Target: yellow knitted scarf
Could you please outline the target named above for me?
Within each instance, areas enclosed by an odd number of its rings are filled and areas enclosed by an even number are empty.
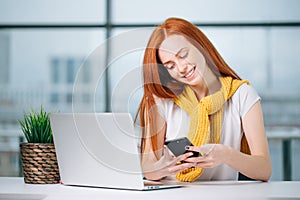
[[[220,90],[213,94],[205,97],[198,101],[192,89],[187,86],[181,95],[173,99],[176,104],[184,110],[185,110],[190,117],[190,127],[188,137],[190,139],[194,146],[200,146],[209,143],[220,143],[222,122],[223,112],[223,105],[236,91],[243,83],[249,84],[249,82],[245,80],[238,80],[228,76],[229,77],[220,77],[220,81],[222,86]],[[177,174],[176,177],[178,180],[186,182],[193,182],[202,175],[203,169],[201,168],[189,168]],[[241,150],[242,152],[250,154],[249,148],[244,136],[241,143]]]

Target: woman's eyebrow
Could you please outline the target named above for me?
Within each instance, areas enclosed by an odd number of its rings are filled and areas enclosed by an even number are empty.
[[[187,49],[187,47],[184,47],[180,49],[175,55],[176,57],[183,51]]]
[[[161,64],[165,65],[164,66],[172,62],[173,61],[167,61]]]

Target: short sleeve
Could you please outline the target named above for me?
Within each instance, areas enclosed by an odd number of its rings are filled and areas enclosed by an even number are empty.
[[[239,88],[236,92],[233,97],[235,102],[238,102],[238,111],[240,115],[241,118],[243,118],[248,112],[255,103],[261,99],[257,92],[251,85],[244,84],[239,87]]]
[[[174,103],[172,99],[166,99],[154,97],[155,102],[159,113],[163,120],[165,120],[166,124],[167,124],[166,129],[166,139],[173,139],[181,137],[187,136],[189,130],[189,126],[190,122],[188,114],[178,106]]]
[[[166,121],[167,115],[166,117],[167,107],[168,101],[164,99],[159,98],[154,95],[153,95],[157,109],[160,116]]]

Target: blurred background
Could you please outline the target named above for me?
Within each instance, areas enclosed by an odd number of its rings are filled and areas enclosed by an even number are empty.
[[[19,161],[19,142],[24,140],[17,119],[22,118],[23,112],[28,112],[30,108],[37,109],[42,105],[49,111],[64,112],[130,112],[134,116],[142,95],[141,84],[141,65],[144,48],[154,26],[161,23],[168,17],[181,17],[194,23],[207,35],[229,65],[244,79],[248,79],[261,96],[265,122],[270,148],[273,170],[271,180],[300,180],[300,139],[300,23],[300,0],[212,0],[208,1],[200,0],[142,0],[46,0],[42,1],[36,0],[19,1],[15,0],[0,0],[0,176],[22,176]]]

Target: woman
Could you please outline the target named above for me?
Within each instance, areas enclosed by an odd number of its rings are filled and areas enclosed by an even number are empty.
[[[197,27],[185,20],[176,18],[169,18],[153,31],[145,51],[143,63],[144,93],[137,115],[140,119],[140,124],[143,129],[141,148],[142,158],[142,167],[146,178],[152,180],[158,180],[175,174],[177,179],[181,181],[192,182],[196,180],[238,180],[238,172],[252,179],[267,181],[271,175],[271,165],[267,140],[264,128],[260,98],[247,81],[241,79],[226,63],[209,40]],[[165,140],[187,136],[194,146],[185,147],[190,151],[200,152],[203,156],[191,157],[191,152],[175,157],[164,144]]]

